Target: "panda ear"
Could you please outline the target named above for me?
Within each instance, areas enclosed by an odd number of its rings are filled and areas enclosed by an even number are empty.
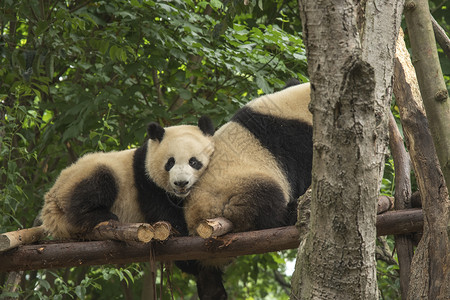
[[[203,133],[203,134],[207,135],[212,136],[214,135],[215,129],[212,121],[209,117],[205,116],[203,116],[199,119],[198,124],[198,126]]]
[[[165,129],[158,124],[154,122],[152,122],[148,124],[147,131],[148,137],[153,140],[157,140],[160,142],[162,141],[165,131]]]
[[[292,86],[299,85],[300,83],[300,81],[299,80],[295,78],[292,78],[288,80],[283,88],[284,89],[285,89]]]

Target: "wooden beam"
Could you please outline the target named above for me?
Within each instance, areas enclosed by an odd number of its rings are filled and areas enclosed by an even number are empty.
[[[69,242],[61,243],[54,242],[36,245],[27,245],[1,253],[0,254],[0,272],[26,270],[109,264],[123,264],[148,261],[152,250],[157,261],[188,260],[194,259],[198,260],[222,257],[232,257],[251,254],[257,254],[295,248],[299,246],[299,232],[295,226],[291,226],[257,231],[228,234],[217,238],[203,239],[199,237],[172,237],[165,241],[153,241],[147,244],[132,242],[127,243],[116,241]],[[377,217],[378,235],[395,234],[420,231],[423,223],[421,209],[416,209],[394,212],[388,212]]]

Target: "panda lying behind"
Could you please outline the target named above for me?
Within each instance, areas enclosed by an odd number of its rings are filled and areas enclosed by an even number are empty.
[[[304,193],[311,183],[312,155],[312,116],[308,109],[310,98],[310,83],[300,84],[289,82],[286,88],[278,92],[260,97],[251,101],[238,111],[229,122],[222,126],[214,135],[215,150],[208,167],[185,202],[185,216],[190,234],[195,234],[199,223],[204,220],[220,217],[230,220],[233,225],[233,232],[238,232],[271,228],[285,226],[296,222],[296,205],[298,197]]]
[[[167,221],[182,234],[187,234],[182,207],[182,199],[188,195],[193,185],[203,173],[214,150],[212,136],[214,132],[214,126],[208,117],[199,118],[198,126],[183,125],[164,128],[155,123],[150,123],[147,130],[149,139],[140,148],[115,152],[87,154],[70,166],[63,170],[53,186],[45,196],[45,201],[41,214],[41,218],[44,228],[53,236],[59,238],[76,237],[91,230],[100,222],[114,220],[125,223],[130,222],[142,222],[153,223],[157,221]]]
[[[195,236],[197,227],[203,220],[224,217],[233,223],[233,232],[238,232],[271,228],[294,224],[296,220],[297,199],[304,193],[311,183],[312,155],[312,116],[308,109],[310,98],[310,84],[300,84],[295,80],[287,83],[286,87],[281,91],[254,99],[238,111],[229,122],[222,126],[214,135],[214,153],[207,168],[185,201],[185,216],[189,232]],[[197,279],[197,285],[203,300],[227,299],[227,294],[222,284],[222,276],[220,267],[229,262],[229,259],[216,259],[202,262],[201,272]]]

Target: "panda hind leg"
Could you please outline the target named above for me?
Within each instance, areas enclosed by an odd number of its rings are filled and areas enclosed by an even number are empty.
[[[286,214],[287,216],[287,204],[281,187],[276,183],[270,180],[262,178],[258,179],[253,178],[249,180],[240,188],[238,193],[233,195],[223,209],[223,216],[231,221],[234,226],[234,231],[239,232],[243,231],[273,228],[287,225]]]
[[[176,266],[180,268],[184,272],[194,275],[196,277],[197,289],[198,295],[200,300],[227,300],[227,294],[223,284],[222,276],[223,272],[219,267],[203,265],[200,261],[189,260],[191,261],[175,261]]]
[[[80,182],[74,189],[70,198],[69,208],[67,213],[68,221],[82,232],[89,232],[99,223],[112,220],[114,221],[118,221],[118,217],[110,211],[118,194],[118,187],[112,171],[105,166],[101,166],[89,176]]]

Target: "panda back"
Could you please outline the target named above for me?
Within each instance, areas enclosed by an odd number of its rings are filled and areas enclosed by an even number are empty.
[[[310,83],[305,83],[287,87],[280,91],[270,94],[264,95],[251,101],[243,107],[251,108],[252,110],[261,114],[279,118],[281,119],[294,120],[300,121],[307,124],[312,125],[312,115],[309,110],[310,96]]]
[[[279,92],[261,97],[252,101],[237,112],[233,117],[231,121],[239,124],[248,131],[256,138],[263,148],[269,151],[277,162],[279,166],[284,172],[286,178],[289,182],[291,194],[291,198],[297,198],[304,193],[311,183],[312,155],[312,118],[308,108],[310,99],[309,92],[309,84],[302,84],[287,88]]]

